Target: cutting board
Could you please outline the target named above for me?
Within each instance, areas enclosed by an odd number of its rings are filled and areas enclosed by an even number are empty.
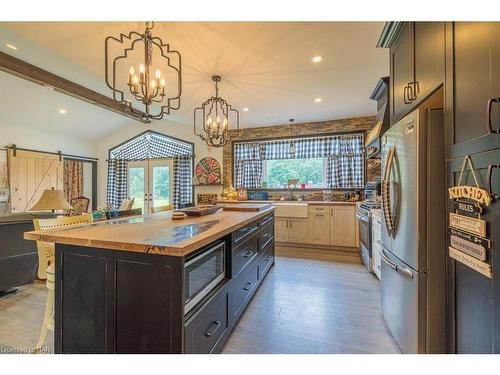
[[[223,209],[226,211],[260,211],[268,208],[272,206],[269,204],[251,204],[247,203],[243,204],[244,203],[240,204],[231,204],[225,205]]]

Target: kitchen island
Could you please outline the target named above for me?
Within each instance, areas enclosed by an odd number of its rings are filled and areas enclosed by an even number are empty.
[[[105,222],[56,230],[27,232],[24,238],[56,243],[55,332],[55,353],[212,353],[220,351],[231,331],[274,262],[274,207],[266,207],[260,211],[249,212],[231,211],[220,211],[216,214],[177,221],[172,220],[170,212],[112,220]]]

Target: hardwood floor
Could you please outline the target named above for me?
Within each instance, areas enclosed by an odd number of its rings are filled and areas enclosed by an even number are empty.
[[[361,265],[357,254],[350,254],[343,251],[316,250],[300,248],[276,247],[276,265],[270,271],[225,345],[222,353],[400,353],[399,349],[393,340],[381,315],[380,306],[379,281]],[[46,291],[45,282],[37,282],[31,286],[20,288],[18,293],[0,298],[0,352],[5,352],[13,348],[21,348],[20,352],[35,345],[39,335],[45,306]],[[53,352],[53,335],[49,333],[46,352]]]
[[[224,353],[401,353],[389,332],[381,313],[380,304],[379,281],[365,269],[359,261],[359,255],[352,256],[344,252],[276,247],[276,265],[269,273],[225,345]]]

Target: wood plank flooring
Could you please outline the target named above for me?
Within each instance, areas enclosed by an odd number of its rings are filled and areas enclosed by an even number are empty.
[[[360,264],[358,255],[339,251],[317,250],[299,248],[277,247],[276,265],[270,271],[225,345],[222,353],[400,353],[399,349],[393,340],[385,324],[380,309],[379,281]],[[20,347],[22,351],[35,345],[39,336],[45,305],[46,291],[45,282],[37,282],[31,286],[20,288],[18,293],[0,298],[0,352]],[[53,352],[53,334],[46,340],[47,352]]]
[[[379,281],[360,264],[359,255],[351,255],[345,252],[282,247],[276,247],[277,260],[275,266],[267,276],[232,333],[222,353],[378,353],[401,353],[387,328],[380,309]]]

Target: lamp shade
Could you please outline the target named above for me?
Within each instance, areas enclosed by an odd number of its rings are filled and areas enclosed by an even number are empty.
[[[49,190],[44,190],[40,198],[36,204],[31,207],[30,211],[52,210],[71,209],[73,208],[67,201],[64,196],[63,191],[59,190],[51,189]]]

